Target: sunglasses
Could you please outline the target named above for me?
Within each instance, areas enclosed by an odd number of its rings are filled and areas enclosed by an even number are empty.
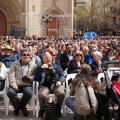
[[[56,54],[53,54],[53,56],[56,56]]]
[[[76,56],[82,56],[82,54],[76,54]]]
[[[21,56],[30,56],[30,54],[24,54]]]

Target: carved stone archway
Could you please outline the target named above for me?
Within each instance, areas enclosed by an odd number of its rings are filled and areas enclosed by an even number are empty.
[[[0,11],[2,11],[6,17],[7,25],[7,35],[10,35],[11,34],[11,30],[13,26],[17,29],[18,28],[20,27],[21,21],[21,10],[19,5],[16,0],[0,0]]]

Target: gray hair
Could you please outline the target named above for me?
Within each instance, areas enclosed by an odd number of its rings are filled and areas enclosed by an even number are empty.
[[[83,50],[89,50],[89,48],[87,47],[83,47]]]
[[[23,48],[22,50],[21,48],[21,56],[22,54],[22,53],[26,51],[26,52],[30,52],[29,51],[27,48]]]
[[[102,59],[102,53],[98,51],[93,52],[93,55],[95,55],[101,58],[99,59]]]

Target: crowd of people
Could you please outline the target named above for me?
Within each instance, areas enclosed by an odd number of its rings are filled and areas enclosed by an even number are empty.
[[[32,36],[34,37],[25,39],[17,38],[10,36],[1,36],[0,39],[0,81],[0,90],[3,90],[6,78],[8,77],[9,82],[9,86],[7,94],[14,108],[14,114],[18,117],[20,110],[22,111],[24,116],[26,117],[30,116],[26,106],[31,98],[32,96],[32,82],[35,81],[39,82],[40,86],[39,87],[39,94],[38,98],[40,103],[39,117],[43,117],[45,112],[45,106],[47,98],[50,93],[55,93],[57,102],[56,104],[59,109],[59,113],[58,116],[61,117],[61,106],[64,100],[65,96],[64,84],[65,82],[65,76],[64,72],[67,71],[67,74],[78,73],[75,79],[71,82],[73,86],[71,89],[71,95],[76,97],[71,97],[66,99],[66,105],[72,109],[75,113],[75,117],[79,115],[87,116],[90,112],[86,109],[83,109],[81,104],[84,104],[84,107],[88,106],[87,101],[85,96],[86,92],[83,87],[86,86],[92,86],[88,88],[93,95],[94,93],[93,99],[92,104],[95,112],[99,112],[99,120],[101,120],[101,117],[104,116],[104,109],[108,102],[108,98],[101,92],[99,92],[99,86],[95,79],[97,78],[98,74],[103,72],[101,67],[102,63],[107,62],[116,61],[120,62],[120,36],[99,36],[94,38],[86,39],[84,37],[78,38],[73,39],[72,37],[63,37],[57,38],[53,36],[45,38],[46,37],[42,37]],[[20,102],[17,95],[18,92],[22,92],[24,94]],[[82,95],[84,97],[78,97]],[[120,93],[120,91],[116,92]],[[86,101],[82,100],[85,99]],[[7,75],[8,72],[8,76]]]

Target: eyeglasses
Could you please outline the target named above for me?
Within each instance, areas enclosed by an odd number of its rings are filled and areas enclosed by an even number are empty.
[[[82,54],[76,54],[76,56],[82,56]]]
[[[56,56],[56,54],[53,54],[53,56]]]
[[[30,56],[30,54],[24,54],[21,56]]]

